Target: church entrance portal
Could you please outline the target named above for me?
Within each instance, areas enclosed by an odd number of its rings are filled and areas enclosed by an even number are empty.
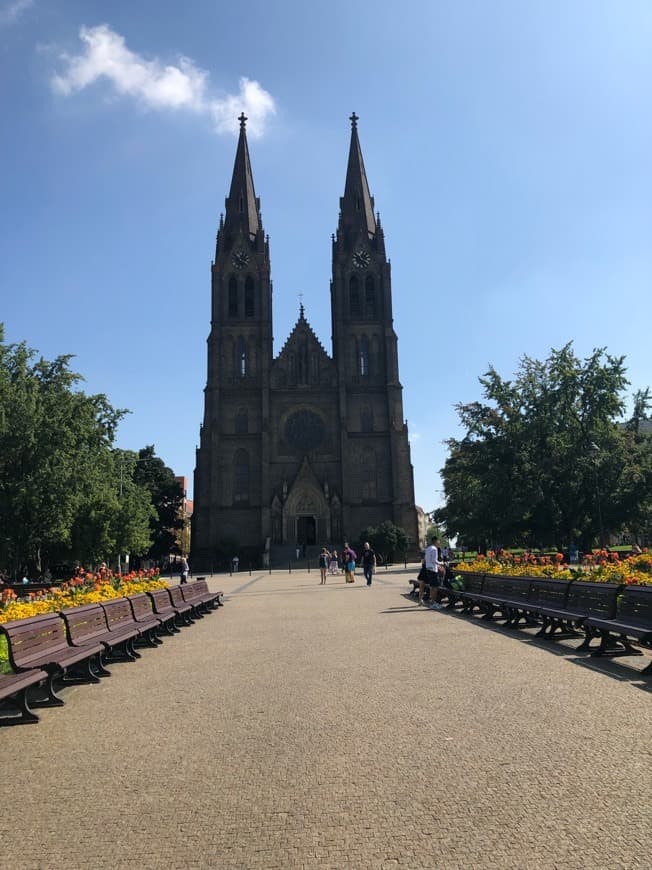
[[[297,543],[308,545],[308,546],[316,544],[316,520],[314,516],[300,516],[297,520]]]

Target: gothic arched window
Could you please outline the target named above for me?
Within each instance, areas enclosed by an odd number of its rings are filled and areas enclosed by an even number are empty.
[[[238,317],[238,292],[237,281],[235,277],[231,276],[228,285],[228,317]]]
[[[376,455],[373,449],[369,449],[364,452],[361,458],[361,495],[363,500],[374,500],[377,496],[377,464]]]
[[[247,276],[245,283],[245,317],[254,317],[254,283],[251,276]]]
[[[249,501],[250,474],[249,459],[248,453],[244,449],[240,449],[235,452],[233,463],[233,503],[241,503]]]
[[[351,276],[349,284],[350,315],[353,317],[361,317],[361,304],[360,291],[358,279],[356,276]]]
[[[365,304],[366,316],[369,318],[376,318],[376,295],[375,291],[374,280],[372,276],[368,275],[365,282]]]
[[[247,354],[246,343],[243,337],[239,336],[237,343],[237,367],[236,365],[237,374],[241,377],[245,377],[247,374]]]
[[[240,407],[235,418],[235,434],[248,434],[248,409]]]
[[[369,342],[367,336],[361,336],[359,343],[359,374],[363,377],[367,377],[369,374]]]

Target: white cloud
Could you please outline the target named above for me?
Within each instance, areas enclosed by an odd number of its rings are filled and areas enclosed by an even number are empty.
[[[0,8],[0,26],[10,26],[26,11],[34,5],[34,0],[14,0]]]
[[[242,110],[248,118],[247,129],[255,137],[262,135],[267,117],[275,113],[275,104],[271,95],[261,87],[257,81],[244,77],[240,79],[240,91],[238,95],[228,95],[221,99],[213,100],[210,105],[216,128],[218,132],[234,132],[240,128],[236,118]]]
[[[209,74],[200,69],[188,58],[180,57],[177,65],[163,65],[158,59],[148,60],[130,50],[126,45],[124,37],[113,31],[106,24],[91,28],[81,27],[80,38],[85,44],[83,53],[71,57],[65,54],[60,57],[68,66],[63,73],[54,75],[51,80],[52,87],[59,94],[67,96],[86,88],[103,78],[110,82],[118,94],[134,98],[144,105],[156,109],[182,109],[211,116],[219,133],[238,131],[237,117],[243,110],[248,117],[248,130],[253,137],[262,135],[267,120],[275,111],[274,99],[257,82],[244,78],[240,78],[240,90],[238,94],[228,94],[221,98],[211,97],[207,94]]]

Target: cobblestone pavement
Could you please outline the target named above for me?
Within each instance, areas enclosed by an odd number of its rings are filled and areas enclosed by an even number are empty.
[[[211,585],[229,592],[225,607],[131,664],[115,664],[112,676],[99,685],[67,688],[64,709],[43,709],[40,725],[2,730],[0,866],[4,868],[387,868],[650,868],[652,864],[652,683],[618,661],[602,663],[574,654],[571,644],[545,645],[524,631],[513,632],[420,607],[405,596],[409,573],[381,571],[371,588],[332,577],[324,588],[314,571],[212,578]],[[637,669],[649,660],[632,659]]]

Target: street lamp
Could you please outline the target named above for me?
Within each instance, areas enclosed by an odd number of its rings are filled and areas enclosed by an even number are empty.
[[[593,464],[595,487],[596,500],[599,529],[599,538],[600,548],[602,548],[604,540],[600,493],[598,473],[597,472],[597,468],[599,457],[601,452],[600,447],[594,442],[589,443],[589,451]]]

